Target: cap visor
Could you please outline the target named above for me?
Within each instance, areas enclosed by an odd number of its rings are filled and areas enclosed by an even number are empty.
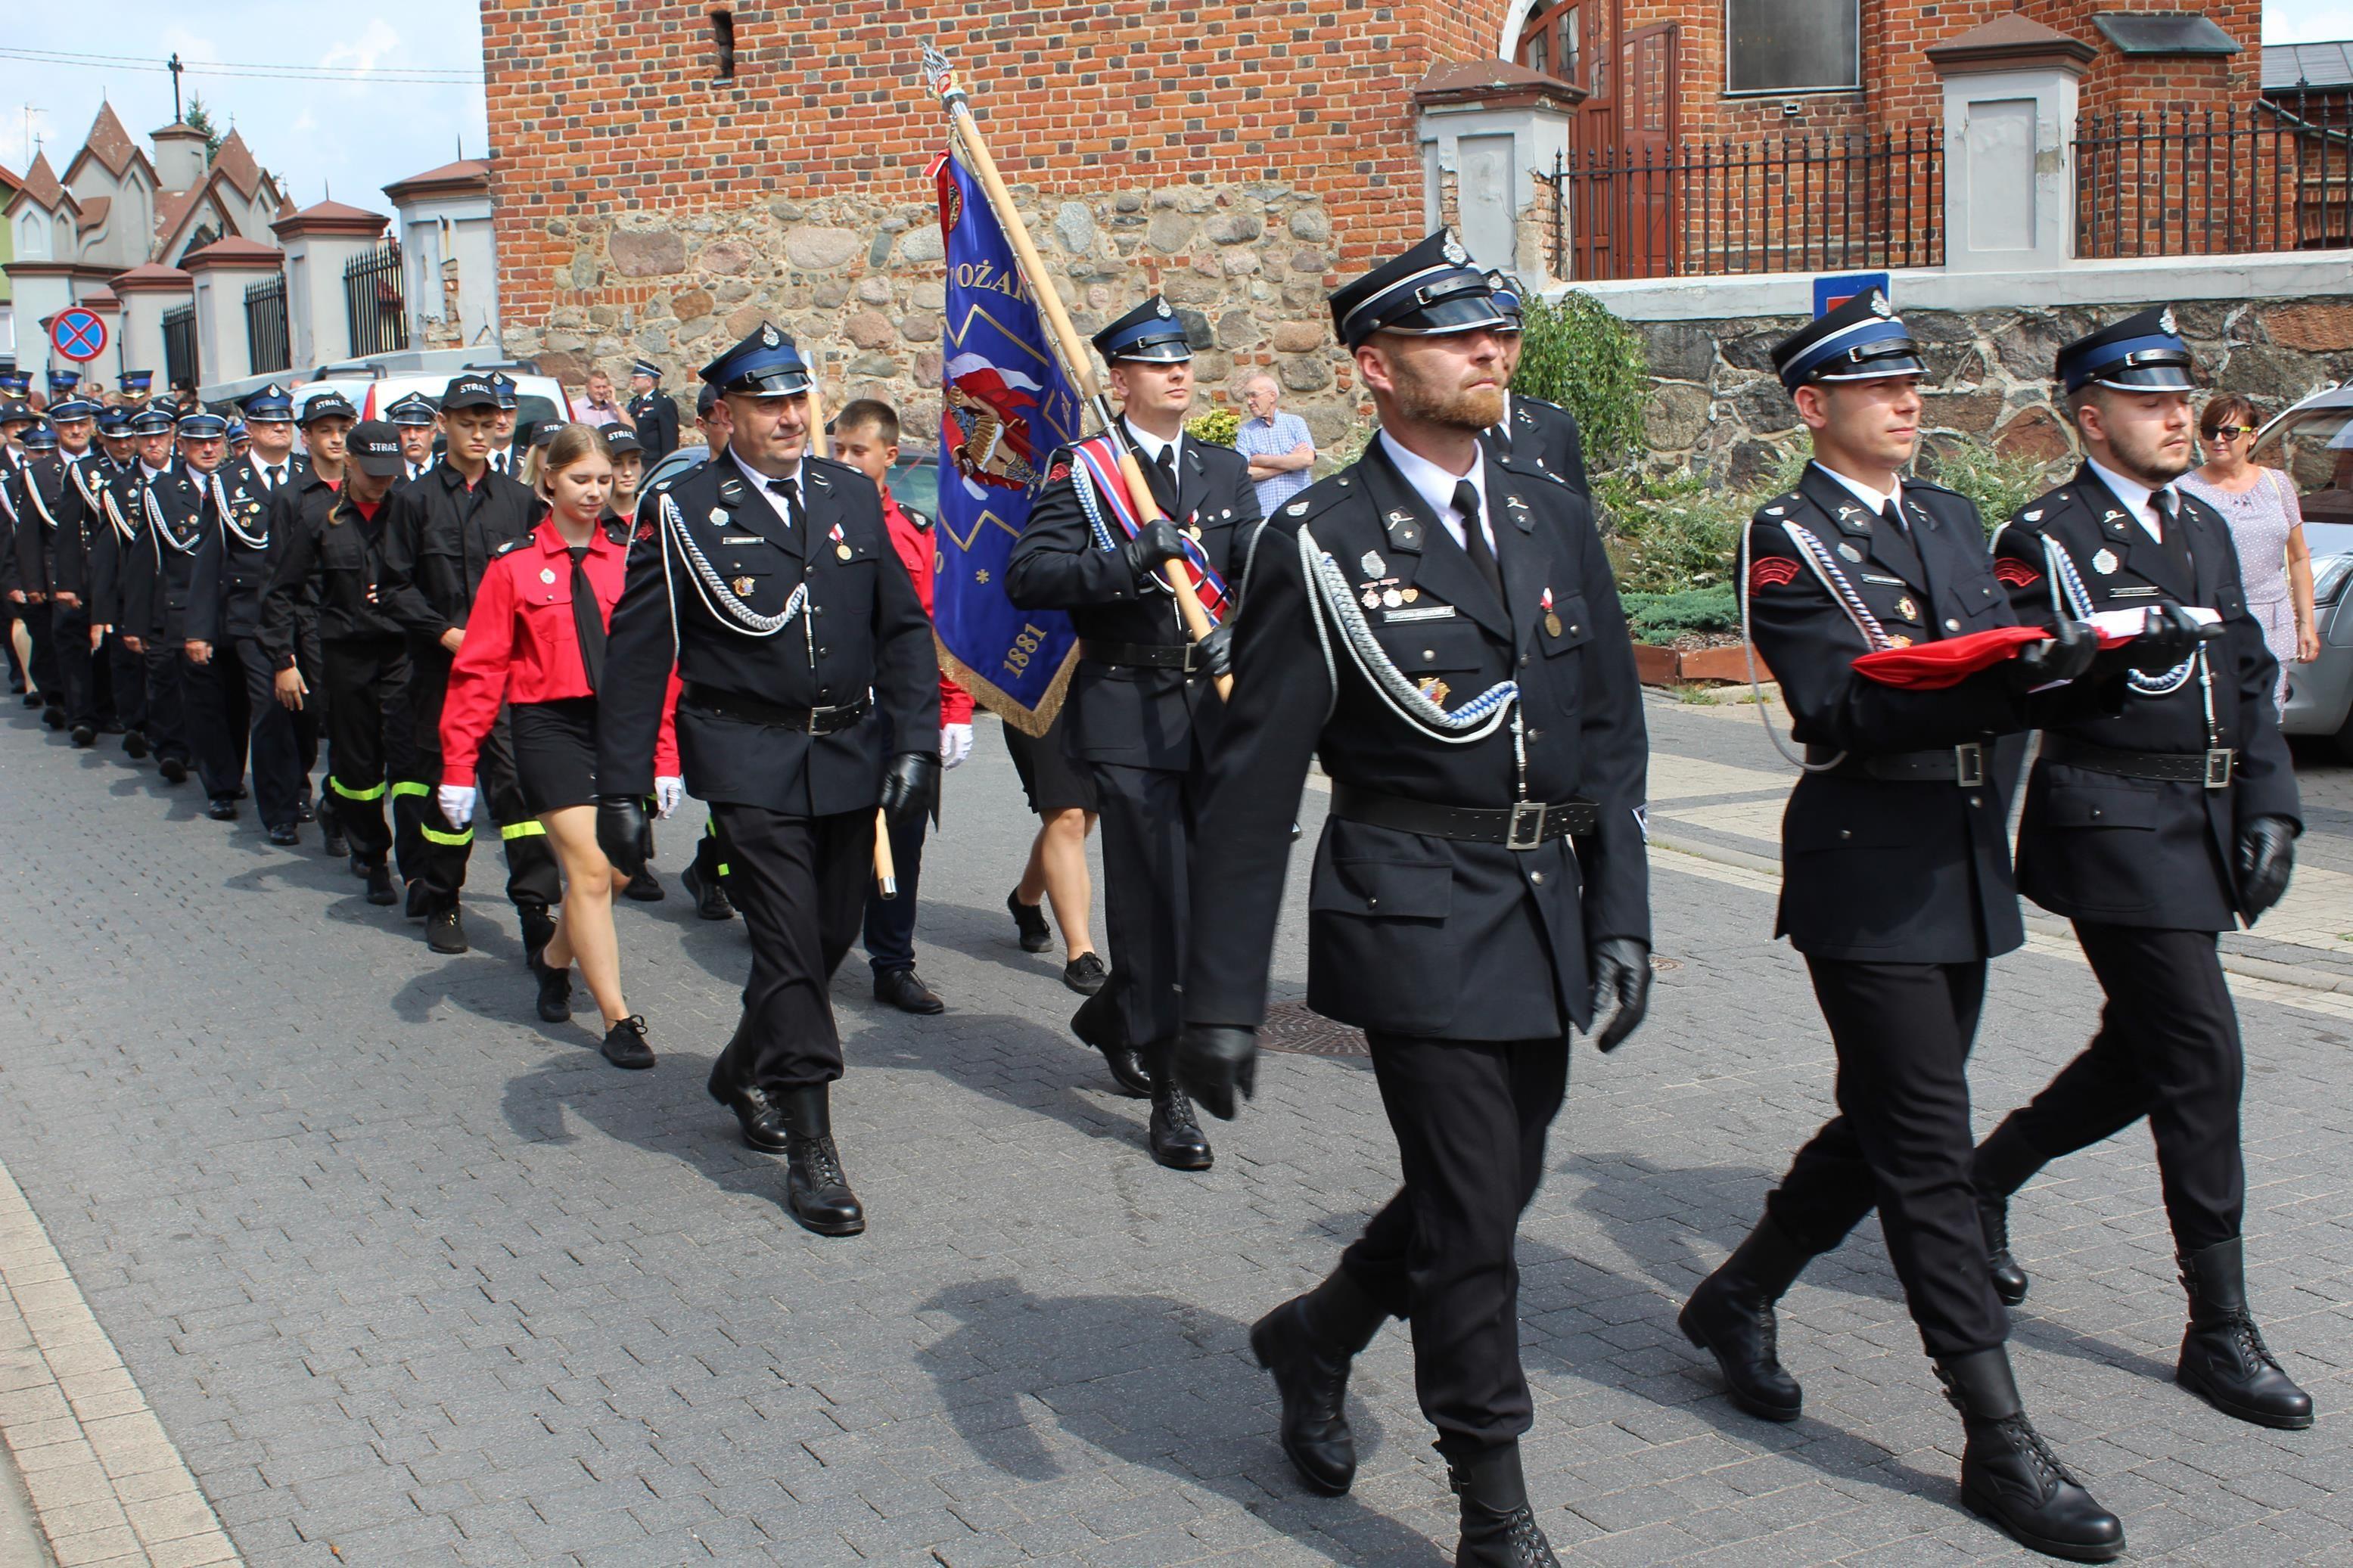
[[[1394,331],[1416,335],[1444,335],[1486,329],[1498,331],[1515,324],[1494,306],[1492,297],[1481,292],[1442,299],[1371,326],[1371,331]]]
[[[2195,384],[2186,368],[2174,365],[2151,365],[2124,369],[2093,377],[2094,384],[2116,390],[2130,392],[2188,392],[2195,390]]]

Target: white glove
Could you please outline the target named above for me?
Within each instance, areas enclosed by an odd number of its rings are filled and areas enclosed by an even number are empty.
[[[681,777],[660,777],[656,780],[655,794],[658,818],[664,820],[670,819],[685,798],[685,786]]]
[[[478,795],[477,788],[470,786],[442,784],[437,790],[437,802],[443,816],[454,827],[464,827],[470,821],[474,812]]]
[[[973,725],[967,723],[949,723],[942,726],[939,734],[939,754],[944,770],[953,770],[967,759],[972,750],[974,736]]]

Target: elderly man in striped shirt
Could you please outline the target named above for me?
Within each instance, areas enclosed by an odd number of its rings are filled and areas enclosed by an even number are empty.
[[[1310,487],[1315,454],[1311,434],[1300,416],[1278,411],[1279,389],[1273,377],[1261,373],[1250,377],[1241,391],[1250,416],[1238,426],[1234,447],[1247,458],[1261,515],[1271,518],[1277,505]]]

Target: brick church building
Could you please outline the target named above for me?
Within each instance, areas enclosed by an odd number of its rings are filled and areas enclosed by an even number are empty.
[[[1421,127],[1447,95],[1518,93],[1567,114],[1572,156],[1672,155],[1685,146],[1936,126],[1939,79],[1926,50],[2006,17],[2035,24],[2033,47],[2075,58],[2085,114],[2140,105],[2199,109],[2253,105],[2260,81],[2259,0],[2158,12],[2167,0],[1336,0],[1240,6],[1154,0],[1113,6],[971,5],[933,23],[840,0],[793,6],[708,0],[547,6],[523,0],[487,0],[483,11],[501,307],[510,353],[533,353],[570,378],[648,356],[678,376],[766,314],[821,353],[835,396],[881,391],[923,419],[936,415],[942,300],[936,213],[923,172],[944,144],[944,120],[919,78],[920,50],[936,27],[1084,331],[1155,286],[1188,314],[1208,387],[1265,364],[1325,441],[1340,434],[1356,402],[1322,304],[1329,287],[1451,210],[1429,185],[1449,180]]]

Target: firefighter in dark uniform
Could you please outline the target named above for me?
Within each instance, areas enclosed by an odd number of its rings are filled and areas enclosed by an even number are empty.
[[[161,772],[173,783],[185,776],[187,759],[193,759],[213,820],[235,820],[242,774],[242,724],[231,730],[230,696],[208,647],[191,637],[197,555],[208,534],[219,529],[212,479],[226,458],[227,420],[201,410],[181,416],[174,426],[179,454],[170,468],[143,485],[151,565],[134,576],[125,611],[150,649],[151,725],[164,709],[175,720],[174,752],[165,752],[164,740],[155,734]],[[162,697],[156,688],[168,679],[172,696]],[[242,702],[241,679],[232,694]],[[159,657],[166,668],[159,678]]]
[[[1193,643],[1162,576],[1189,539],[1210,571],[1232,584],[1261,522],[1246,458],[1186,435],[1183,422],[1193,399],[1192,349],[1170,305],[1155,295],[1095,334],[1126,429],[1163,518],[1130,537],[1101,490],[1117,468],[1090,468],[1075,449],[1059,453],[1007,568],[1006,591],[1016,606],[1068,611],[1080,637],[1080,662],[1070,686],[1064,739],[1070,756],[1093,774],[1099,799],[1111,979],[1071,1018],[1078,1037],[1103,1053],[1122,1090],[1152,1099],[1148,1140],[1154,1160],[1174,1170],[1208,1170],[1214,1155],[1168,1063],[1183,1020],[1180,999],[1187,925],[1185,875],[1194,821],[1222,706],[1213,687],[1229,639]]]
[[[402,451],[402,470],[396,478],[398,483],[412,482],[420,478],[435,462],[433,447],[437,416],[434,404],[420,393],[412,393],[393,402],[385,411],[385,418],[397,430]]]
[[[77,748],[93,745],[101,721],[101,696],[89,634],[89,549],[91,529],[98,521],[94,489],[100,458],[94,448],[96,405],[65,395],[51,403],[48,417],[58,444],[55,452],[32,465],[19,490],[33,526],[18,529],[19,569],[27,590],[38,586],[47,605],[46,635],[57,678],[41,685],[57,699],[58,717],[50,726],[67,728]],[[57,387],[60,377],[53,372],[49,381]]]
[[[544,508],[532,489],[491,468],[499,401],[492,380],[471,371],[450,380],[440,403],[448,445],[444,459],[421,479],[396,489],[383,525],[381,597],[410,636],[411,671],[407,706],[415,729],[418,770],[434,785],[440,781],[440,714],[451,662],[489,557],[503,542],[530,535]],[[516,780],[508,728],[502,715],[483,743],[477,771],[488,816],[499,825],[508,866],[507,895],[517,909],[526,957],[535,956],[555,931],[550,907],[560,899],[560,874],[543,826],[528,810]],[[412,810],[426,847],[423,873],[409,888],[408,912],[427,918],[428,946],[438,953],[462,953],[468,946],[459,907],[474,832],[449,823],[428,795],[396,800],[396,816]]]
[[[218,661],[222,679],[241,689],[234,710],[246,721],[254,800],[270,844],[288,847],[299,843],[299,822],[308,807],[310,790],[303,742],[296,714],[275,699],[275,665],[259,639],[262,595],[269,578],[276,522],[285,496],[314,480],[305,461],[290,454],[293,411],[290,395],[274,384],[248,396],[241,405],[252,429],[260,430],[253,453],[227,459],[212,478],[215,521],[195,555],[188,625],[188,639],[206,647],[207,661]],[[313,398],[307,416],[351,418],[351,405],[337,393]]]
[[[2240,1030],[2216,950],[2217,933],[2252,924],[2284,893],[2301,821],[2298,791],[2272,696],[2277,670],[2248,604],[2225,520],[2172,483],[2195,462],[2192,358],[2168,310],[2152,309],[2061,348],[2055,370],[2087,455],[2072,480],[2030,503],[1996,537],[1995,569],[2023,616],[2090,616],[2174,605],[2219,616],[2219,631],[2177,668],[2134,676],[2123,711],[2047,730],[2029,784],[2019,836],[2019,885],[2038,905],[2070,921],[2106,996],[2099,1033],[2032,1102],[2006,1118],[1976,1153],[1975,1175],[1997,1289],[2011,1304],[2024,1299],[2029,1280],[2009,1252],[2009,1197],[2047,1163],[2148,1120],[2189,1310],[2176,1380],[2228,1415],[2270,1428],[2309,1427],[2314,1405],[2267,1349],[2248,1308],[2242,1240],[2244,1193],[2240,1111],[2244,1069]]]
[[[738,1027],[712,1067],[708,1092],[734,1111],[748,1145],[787,1154],[786,1209],[802,1226],[829,1237],[861,1233],[865,1215],[842,1170],[829,1124],[829,1085],[844,1069],[827,987],[860,930],[881,805],[891,816],[930,810],[938,795],[938,675],[928,618],[889,537],[877,488],[852,467],[807,456],[810,372],[791,339],[765,321],[700,372],[728,402],[730,445],[706,464],[652,488],[640,500],[624,591],[611,616],[598,715],[599,842],[617,870],[633,877],[644,868],[645,798],[655,792],[654,749],[673,668],[681,683],[675,724],[687,788],[709,805],[730,839],[733,896],[750,929],[752,957]],[[884,736],[907,737],[907,746],[886,757]]]
[[[1551,402],[1506,390],[1504,416],[1486,434],[1486,440],[1500,454],[1531,463],[1590,499],[1590,489],[1579,429],[1572,414]],[[1507,324],[1502,335],[1506,384],[1516,373],[1523,349],[1523,310],[1525,289],[1516,279],[1501,272],[1489,272],[1489,284]]]
[[[26,606],[16,563],[16,531],[18,525],[16,483],[26,460],[19,444],[24,434],[36,423],[36,416],[21,399],[21,391],[10,391],[15,376],[0,376],[0,645],[4,645],[13,691],[23,695],[25,707],[39,707],[42,701],[34,691],[23,653],[16,644],[15,626],[26,618]]]
[[[631,374],[632,397],[626,407],[629,423],[644,450],[646,470],[649,471],[680,445],[680,422],[676,402],[660,389],[661,369],[641,359],[633,363]]]
[[[2067,616],[2007,658],[1937,689],[1881,684],[1852,668],[1857,657],[2018,625],[1985,551],[1976,508],[1953,491],[1899,475],[1917,450],[1923,362],[1904,324],[1875,289],[1858,296],[1776,345],[1771,358],[1812,437],[1814,458],[1798,486],[1755,513],[1743,549],[1743,591],[1757,647],[1780,681],[1806,760],[1783,819],[1783,889],[1777,928],[1804,957],[1836,1051],[1838,1115],[1799,1151],[1755,1231],[1694,1292],[1679,1322],[1719,1363],[1736,1405],[1766,1420],[1796,1420],[1803,1394],[1777,1359],[1774,1305],[1810,1258],[1836,1247],[1875,1205],[1907,1305],[1966,1433],[1962,1500],[2025,1545],[2082,1561],[2105,1561],[2123,1552],[2122,1524],[2073,1481],[2025,1416],[2004,1346],[2010,1327],[1985,1263],[1968,1174],[1971,1137],[1966,1064],[1980,1014],[1988,960],[2022,943],[2005,828],[2008,791],[1996,744],[2066,704],[2114,702],[2119,690],[2088,627]],[[2116,658],[2169,660],[2194,638],[2185,622]]]
[[[100,416],[100,437],[106,449],[95,488],[99,515],[90,530],[89,605],[95,657],[104,659],[125,753],[135,761],[150,753],[145,664],[133,634],[126,634],[121,622],[126,564],[145,546],[143,510],[137,500],[142,473],[132,410],[117,407]]]
[[[146,405],[151,395],[153,374],[151,371],[126,371],[118,373],[118,387],[126,411],[134,414]]]
[[[59,447],[55,427],[28,410],[17,439],[16,460],[5,478],[12,523],[10,533],[9,587],[13,616],[26,629],[27,706],[38,706],[47,728],[61,729],[65,724],[63,699],[51,633],[51,609],[48,600],[50,535],[55,532],[47,505],[49,486],[58,478],[49,470]]]
[[[1191,871],[1192,928],[1177,1069],[1208,1110],[1224,1118],[1250,1089],[1293,820],[1311,761],[1319,755],[1334,789],[1309,887],[1309,1007],[1366,1030],[1382,1100],[1398,1140],[1404,1182],[1322,1284],[1255,1324],[1250,1344],[1282,1394],[1282,1443],[1304,1481],[1327,1495],[1348,1489],[1356,1464],[1344,1405],[1350,1362],[1390,1316],[1411,1322],[1417,1391],[1461,1500],[1458,1564],[1535,1568],[1556,1562],[1527,1502],[1518,1444],[1533,1415],[1520,1358],[1514,1257],[1517,1222],[1546,1172],[1545,1139],[1565,1095],[1572,1024],[1611,1050],[1638,1025],[1648,999],[1650,923],[1642,820],[1647,757],[1640,690],[1618,595],[1585,499],[1520,458],[1503,458],[1481,441],[1501,410],[1504,321],[1483,275],[1443,229],[1333,294],[1333,320],[1378,409],[1381,432],[1362,460],[1278,508],[1249,558],[1233,647],[1233,691],[1214,756]]]
[[[299,414],[306,451],[271,489],[273,557],[280,521],[320,521],[333,507],[350,470],[346,445],[359,413],[342,394],[328,390],[304,402]],[[304,786],[302,820],[318,819],[322,831],[322,852],[330,858],[345,859],[351,849],[322,780],[314,800],[306,791],[320,764],[322,741],[327,742],[327,774],[332,777],[335,765],[332,752],[332,685],[326,680],[321,631],[321,604],[315,595],[306,595],[298,602],[295,642],[297,668],[311,694],[293,713]],[[262,659],[271,668],[273,689],[283,691],[273,651],[257,642]]]
[[[146,739],[164,781],[174,785],[186,781],[192,754],[187,734],[181,646],[164,642],[158,628],[165,605],[159,590],[165,549],[156,530],[161,506],[151,495],[155,486],[169,479],[175,470],[176,419],[168,405],[151,402],[133,416],[132,429],[137,450],[137,468],[121,491],[124,512],[132,538],[119,559],[114,594],[118,635],[141,658],[146,700]]]

